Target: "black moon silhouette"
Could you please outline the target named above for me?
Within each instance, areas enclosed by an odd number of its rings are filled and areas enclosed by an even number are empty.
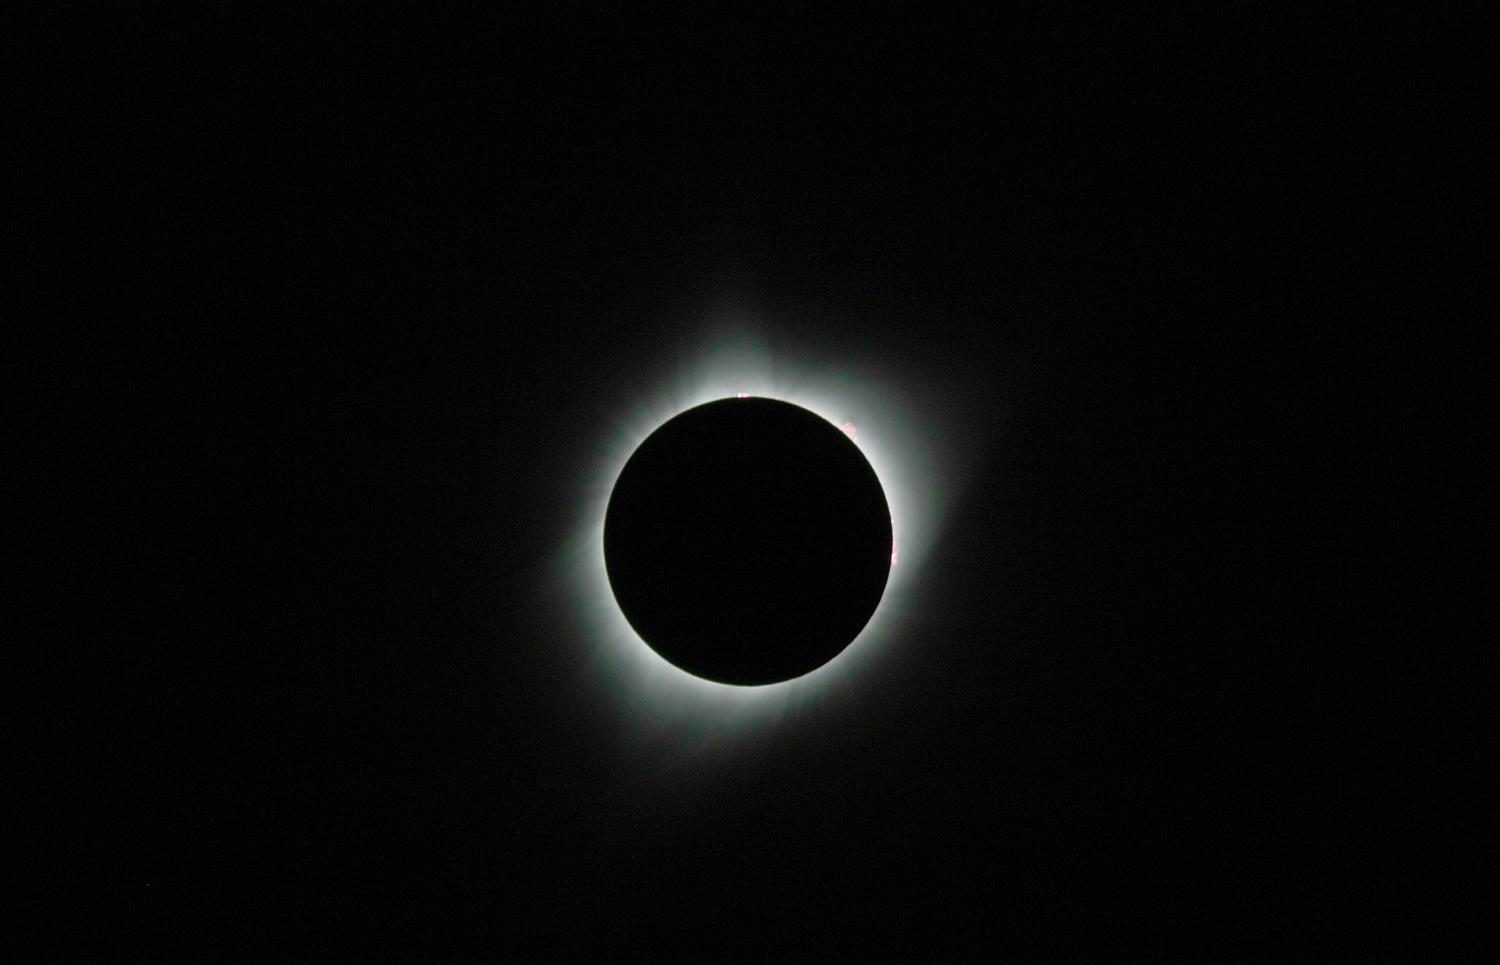
[[[664,423],[640,445],[624,466],[611,494],[604,525],[605,564],[611,588],[627,622],[659,656],[689,674],[720,683],[750,686],[780,682],[804,675],[838,656],[866,625],[885,591],[892,551],[892,525],[885,495],[876,474],[855,443],[830,422],[794,404],[765,398],[730,398],[699,405]]]

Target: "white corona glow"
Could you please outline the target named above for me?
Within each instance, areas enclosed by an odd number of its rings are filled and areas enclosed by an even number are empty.
[[[619,705],[622,723],[636,733],[686,729],[708,740],[806,714],[834,699],[831,684],[847,693],[900,644],[903,617],[911,608],[912,593],[939,528],[943,471],[933,463],[921,414],[902,401],[910,398],[896,376],[852,360],[822,360],[802,353],[795,362],[774,359],[763,342],[738,330],[711,335],[703,351],[676,353],[655,376],[634,371],[601,427],[581,472],[586,484],[583,515],[563,552],[559,577],[574,605],[585,669]],[[853,438],[880,479],[891,514],[893,531],[892,564],[883,597],[864,629],[842,653],[825,665],[792,680],[761,686],[726,685],[694,677],[662,659],[636,634],[619,609],[608,580],[603,551],[604,520],[613,486],[628,459],[651,432],[679,413],[713,400],[753,396],[789,401],[820,416]],[[902,566],[896,568],[898,541]]]

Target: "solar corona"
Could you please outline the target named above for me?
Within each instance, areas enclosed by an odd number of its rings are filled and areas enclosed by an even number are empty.
[[[689,739],[703,748],[860,699],[876,675],[905,653],[903,628],[918,617],[918,580],[936,539],[954,472],[938,446],[950,416],[916,388],[917,375],[865,357],[838,358],[819,345],[779,346],[775,357],[765,341],[734,320],[650,364],[638,363],[596,396],[576,467],[581,513],[555,556],[553,585],[577,643],[574,666],[623,740]],[[645,506],[668,531],[655,535],[623,525],[626,493],[651,494],[650,477],[661,476],[664,498]],[[674,422],[701,407],[707,415],[735,405],[768,417],[736,430],[688,419],[680,436]],[[673,424],[660,441],[698,437],[706,461],[692,470],[691,446],[653,457],[648,441]],[[807,625],[779,639],[734,616],[748,611],[764,630],[801,613]],[[803,442],[780,449],[774,422],[802,425]],[[797,447],[840,470],[824,474],[798,467]],[[731,577],[745,578],[714,607],[706,586],[736,586]],[[708,481],[716,465],[717,482],[683,498],[689,480]],[[718,519],[719,549],[711,551],[709,519]],[[726,444],[734,431],[743,434],[738,457]],[[768,488],[763,479],[779,465],[782,481]],[[756,599],[782,601],[780,608],[754,607]],[[862,534],[856,542],[841,542],[838,532]],[[744,540],[735,551],[724,540]]]

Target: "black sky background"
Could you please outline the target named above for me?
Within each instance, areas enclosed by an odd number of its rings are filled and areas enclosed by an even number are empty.
[[[1423,215],[1436,199],[1396,190],[1426,175],[1415,141],[1385,129],[1414,93],[1401,68],[1442,21],[1408,22],[1366,6],[1319,20],[1224,3],[1209,17],[1026,4],[956,13],[885,4],[847,21],[809,12],[664,11],[307,5],[291,15],[220,4],[52,7],[29,22],[16,124],[46,155],[18,160],[30,285],[46,295],[47,386],[29,404],[68,428],[36,438],[62,527],[21,526],[62,605],[43,614],[68,656],[35,734],[42,872],[24,898],[104,911],[153,943],[242,948],[234,934],[397,949],[525,954],[850,952],[870,944],[956,956],[1119,943],[1252,951],[1289,940],[1333,948],[1401,904],[1373,858],[1389,832],[1352,775],[1392,748],[1368,743],[1367,665],[1345,660],[1353,631],[1387,615],[1352,602],[1378,563],[1339,549],[1367,509],[1396,499],[1379,481],[1316,485],[1358,443],[1337,428],[1359,408],[1346,389],[1378,374],[1348,324],[1411,299],[1369,239],[1401,233],[1414,251],[1437,229]],[[580,481],[612,395],[696,338],[695,319],[726,298],[762,320],[768,340],[888,360],[953,450],[973,454],[921,575],[918,610],[889,645],[900,654],[866,692],[715,755],[674,760],[671,743],[622,759],[606,685],[578,671],[576,624],[549,590],[549,563],[574,530]]]

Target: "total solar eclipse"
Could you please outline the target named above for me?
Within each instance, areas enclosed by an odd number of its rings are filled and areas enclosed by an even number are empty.
[[[675,416],[646,438],[624,465],[610,495],[603,535],[607,577],[623,616],[644,642],[663,659],[691,675],[720,683],[748,686],[776,683],[804,675],[837,657],[868,623],[884,592],[891,562],[892,527],[888,503],[876,474],[856,444],[838,427],[796,404],[765,398],[729,398],[703,404]]]

